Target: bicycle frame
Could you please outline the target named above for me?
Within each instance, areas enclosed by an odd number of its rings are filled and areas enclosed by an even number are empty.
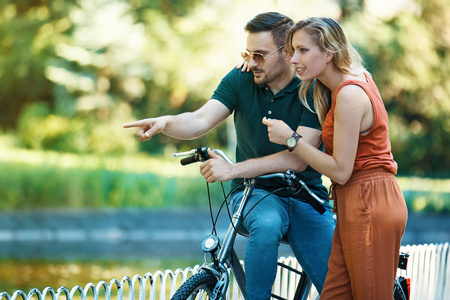
[[[246,297],[246,286],[245,273],[240,263],[240,261],[234,249],[234,244],[236,237],[239,233],[239,229],[243,221],[245,208],[249,199],[253,192],[255,184],[255,179],[244,179],[244,187],[243,196],[237,209],[233,215],[229,226],[221,246],[219,243],[219,238],[214,235],[209,235],[203,239],[202,244],[203,251],[210,254],[213,262],[209,263],[205,262],[199,269],[210,273],[216,277],[218,281],[214,289],[212,299],[224,299],[230,283],[230,278],[228,268],[232,271],[235,279],[245,300]],[[312,283],[305,273],[281,264],[280,265],[301,276],[301,278],[297,287],[294,299],[299,300],[306,300]],[[180,162],[183,164],[188,164],[197,161],[203,161],[202,155],[206,152],[207,148],[199,148],[186,152],[173,154],[176,156],[182,156],[191,155]],[[212,150],[216,153],[229,162],[233,163],[225,153],[220,150]],[[285,299],[276,295],[272,295],[273,298],[280,299]],[[284,176],[279,174],[273,174],[268,176]],[[295,178],[294,173],[289,173],[293,178]],[[305,184],[299,180],[299,184]],[[203,153],[200,156],[199,152]],[[307,189],[310,194],[311,192]]]
[[[212,237],[208,236],[202,241],[202,247],[205,252],[210,252],[213,258],[213,263],[204,264],[200,269],[209,272],[214,275],[219,277],[214,293],[216,299],[222,299],[225,295],[229,286],[230,279],[227,270],[227,266],[230,268],[244,298],[246,298],[246,286],[245,273],[241,265],[233,246],[240,227],[243,221],[243,212],[248,200],[252,194],[254,188],[255,180],[251,179],[244,182],[245,187],[241,201],[236,211],[233,215],[231,222],[216,258],[215,253],[218,249],[217,245],[210,244],[211,251],[209,251],[207,245]],[[287,266],[282,266],[302,276],[297,287],[294,299],[307,299],[308,294],[312,284],[304,272],[300,272]],[[272,298],[281,299],[285,299],[273,294]]]

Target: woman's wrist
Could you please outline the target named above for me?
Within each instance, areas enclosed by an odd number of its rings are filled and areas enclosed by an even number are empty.
[[[286,144],[288,148],[289,152],[292,152],[297,145],[298,141],[303,137],[301,135],[294,131],[286,140]]]

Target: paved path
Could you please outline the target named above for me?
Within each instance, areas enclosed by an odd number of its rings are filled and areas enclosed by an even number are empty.
[[[211,223],[208,210],[178,209],[162,210],[128,209],[126,210],[77,211],[58,211],[0,212],[0,258],[70,259],[75,258],[83,259],[96,258],[112,259],[146,257],[203,257],[199,244],[205,235],[211,233]],[[450,242],[450,218],[446,216],[430,216],[410,215],[402,244],[417,244]],[[227,228],[227,214],[223,212],[218,224],[219,237],[224,236]],[[238,237],[235,245],[241,255],[245,246],[246,238]],[[292,255],[288,246],[281,246],[279,255]]]

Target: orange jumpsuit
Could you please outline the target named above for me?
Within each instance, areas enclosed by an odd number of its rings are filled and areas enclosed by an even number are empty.
[[[372,103],[374,115],[374,124],[368,132],[360,135],[353,173],[349,181],[343,185],[333,184],[330,191],[334,200],[337,217],[337,224],[333,238],[331,252],[328,265],[328,272],[320,299],[347,299],[375,300],[392,299],[394,282],[397,268],[401,239],[405,229],[407,217],[407,210],[403,195],[396,180],[397,164],[392,157],[388,125],[388,116],[382,100],[377,88],[370,75],[366,73],[366,82],[354,80],[347,81],[342,84],[336,93],[345,85],[357,85],[364,89]],[[324,120],[322,135],[326,153],[333,155],[334,110],[337,98],[334,94],[330,110]]]

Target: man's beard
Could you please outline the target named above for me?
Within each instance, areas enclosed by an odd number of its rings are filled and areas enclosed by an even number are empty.
[[[272,69],[270,73],[264,72],[264,69],[257,67],[253,68],[252,71],[262,71],[262,77],[258,78],[254,77],[254,80],[255,84],[260,85],[266,85],[272,82],[277,79],[282,75],[285,70],[284,69],[284,65],[281,55],[280,57],[273,69]]]

